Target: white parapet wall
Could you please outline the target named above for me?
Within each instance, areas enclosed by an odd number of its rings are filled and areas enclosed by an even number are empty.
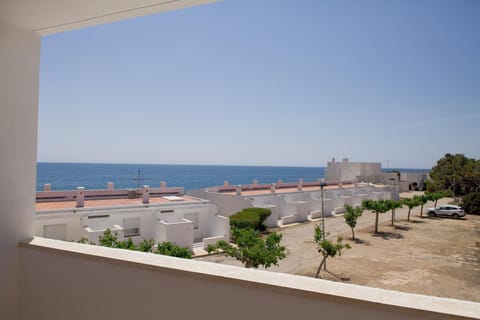
[[[289,320],[299,318],[309,319],[324,315],[330,320],[357,319],[382,320],[409,320],[432,319],[439,320],[480,319],[480,303],[405,293],[280,273],[231,266],[125,250],[85,245],[41,238],[36,238],[21,245],[19,271],[20,287],[19,298],[22,304],[19,320],[40,319],[67,319],[71,320],[90,319],[115,319],[120,320],[161,318],[166,319],[218,319],[245,320],[245,312],[238,312],[239,303],[249,306],[248,310],[255,310],[255,319]],[[125,300],[125,292],[135,292],[128,296],[128,303],[118,303]],[[179,304],[182,300],[188,307]],[[215,308],[211,307],[215,300]]]
[[[158,232],[155,232],[153,238],[156,243],[160,243],[166,241],[171,242],[181,247],[186,247],[190,250],[192,250],[193,244],[193,222],[186,219],[182,219],[168,222],[166,221],[158,221],[155,230]]]

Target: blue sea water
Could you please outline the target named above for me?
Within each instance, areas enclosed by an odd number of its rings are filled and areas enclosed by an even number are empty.
[[[232,185],[252,183],[255,178],[260,183],[271,183],[281,179],[286,182],[292,182],[302,178],[306,181],[315,181],[324,176],[325,167],[280,167],[258,166],[226,166],[192,165],[136,164],[61,163],[48,163],[38,162],[37,167],[37,191],[42,191],[44,183],[50,183],[53,190],[72,190],[80,186],[90,189],[105,189],[108,181],[115,182],[115,188],[137,188],[138,169],[141,174],[140,187],[146,184],[152,187],[158,187],[161,181],[166,181],[168,186],[175,187],[184,187],[186,191],[220,185],[226,180]],[[423,169],[405,169],[411,171],[426,171]]]

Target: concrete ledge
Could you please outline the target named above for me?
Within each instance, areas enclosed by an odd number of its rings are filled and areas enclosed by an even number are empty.
[[[349,308],[358,308],[364,312],[372,312],[372,319],[380,319],[380,314],[391,313],[391,319],[398,319],[427,318],[434,319],[473,318],[480,319],[480,304],[466,301],[398,292],[387,290],[334,282],[300,276],[263,271],[198,261],[194,261],[139,252],[73,243],[36,237],[31,241],[20,244],[23,260],[28,261],[39,254],[31,252],[44,252],[51,256],[64,256],[63,260],[69,258],[94,261],[102,265],[109,264],[124,266],[137,269],[140,274],[142,269],[155,272],[159,272],[165,276],[169,274],[199,280],[207,280],[210,285],[223,283],[233,290],[242,291],[244,287],[262,289],[262,295],[268,294],[286,296],[284,295],[308,298],[306,302],[310,308],[311,298],[317,303],[335,304],[335,312],[329,309],[330,319],[341,319],[345,317],[342,311],[342,305]],[[35,273],[37,266],[21,266]],[[95,281],[108,281],[98,277]],[[279,312],[268,310],[278,316]],[[135,271],[130,270],[129,274],[135,275]]]

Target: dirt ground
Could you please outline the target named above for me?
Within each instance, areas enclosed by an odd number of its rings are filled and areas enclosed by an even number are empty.
[[[351,241],[351,233],[342,216],[327,218],[325,222],[326,228],[332,239],[342,235],[351,246],[351,250],[345,250],[341,257],[328,258],[327,272],[322,270],[320,275],[324,279],[387,289],[480,302],[480,216],[468,215],[462,219],[434,218],[419,218],[419,209],[412,209],[411,222],[406,220],[407,209],[397,210],[395,227],[390,226],[390,213],[381,214],[380,234],[373,234],[373,213],[365,212],[360,219],[356,233],[356,241]],[[280,261],[279,265],[268,269],[275,272],[281,272],[313,277],[317,269],[321,256],[317,251],[313,238],[313,226],[321,221],[298,224],[294,226],[276,230],[283,234],[282,244],[287,248],[287,258]],[[242,266],[238,261],[221,255],[214,255],[197,259],[201,260]],[[448,199],[443,199],[441,203],[448,202]],[[430,202],[426,207],[433,206]]]

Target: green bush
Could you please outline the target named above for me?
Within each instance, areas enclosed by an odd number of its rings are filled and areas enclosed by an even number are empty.
[[[163,242],[158,244],[157,249],[154,253],[176,257],[191,259],[192,256],[191,253],[187,247],[180,247],[170,242]]]
[[[230,217],[230,224],[232,228],[245,229],[251,229],[260,231],[264,231],[266,228],[265,221],[271,213],[270,209],[260,208],[246,208],[241,211],[236,213]]]
[[[471,192],[464,196],[463,200],[461,204],[466,213],[471,214],[480,214],[480,192]]]

